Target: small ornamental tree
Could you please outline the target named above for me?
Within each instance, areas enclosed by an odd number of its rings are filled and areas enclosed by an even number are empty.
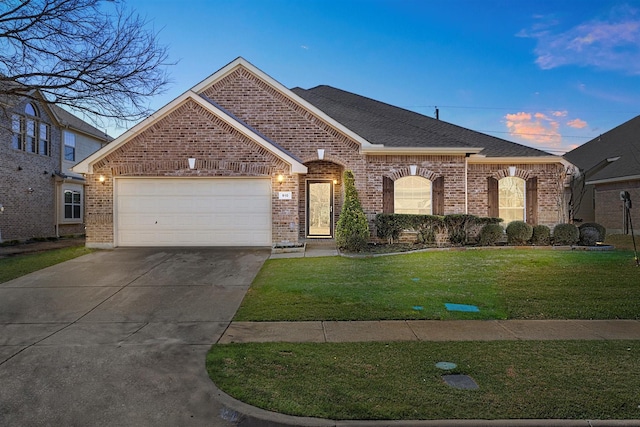
[[[343,175],[343,179],[345,194],[345,198],[341,213],[336,226],[336,243],[339,248],[352,252],[359,252],[365,248],[370,237],[368,222],[361,206],[355,186],[354,174],[350,171],[345,171]]]

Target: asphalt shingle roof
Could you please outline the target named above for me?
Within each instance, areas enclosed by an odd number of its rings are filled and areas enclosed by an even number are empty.
[[[382,144],[386,147],[427,148],[484,148],[479,154],[489,157],[529,157],[552,156],[549,153],[471,130],[378,101],[328,86],[322,85],[310,89],[292,88],[293,92],[372,144]]]
[[[69,127],[106,142],[110,142],[114,139],[106,133],[102,131],[55,104],[49,104],[49,106],[63,126],[69,126]]]
[[[586,173],[588,181],[594,181],[610,179],[616,179],[640,175],[640,115],[565,154],[564,158],[578,167]]]

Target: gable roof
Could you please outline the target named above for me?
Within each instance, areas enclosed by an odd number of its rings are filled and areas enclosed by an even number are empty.
[[[79,118],[73,114],[54,104],[48,104],[57,121],[61,127],[67,127],[105,142],[111,142],[114,138],[90,124]]]
[[[298,159],[261,135],[257,133],[250,127],[231,115],[209,99],[189,90],[146,119],[136,125],[109,144],[94,153],[72,168],[75,173],[93,173],[93,165],[98,161],[128,142],[132,138],[166,116],[189,100],[193,101],[229,125],[291,166],[292,173],[307,173],[307,168]]]
[[[640,179],[640,115],[630,120],[578,147],[564,155],[566,159],[580,168],[586,176],[588,184]]]
[[[111,136],[55,104],[48,102],[38,89],[31,89],[28,95],[23,96],[14,94],[10,95],[0,92],[0,105],[6,108],[13,108],[18,104],[26,99],[32,99],[40,101],[41,103],[58,125],[64,128],[67,127],[97,139],[103,142],[109,142],[113,140]],[[1,81],[0,87],[5,87],[10,89],[12,87],[25,87],[19,83],[11,81]]]
[[[306,90],[298,87],[292,91],[344,125],[365,138],[373,144],[379,144],[389,148],[410,149],[408,148],[455,149],[472,154],[476,153],[483,157],[557,157],[543,151],[484,134],[378,101],[329,86],[323,85]]]

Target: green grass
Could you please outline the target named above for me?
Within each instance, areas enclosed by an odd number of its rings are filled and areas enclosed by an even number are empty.
[[[546,418],[567,419],[640,419],[638,387],[640,383],[640,345],[635,341],[498,341],[488,342],[423,343],[419,342],[325,344],[266,343],[214,345],[207,358],[207,368],[212,379],[220,388],[237,399],[262,408],[286,414],[336,419],[482,419]],[[471,376],[480,386],[479,390],[457,390],[446,385],[440,377],[444,372],[434,366],[439,361],[455,362],[458,366],[453,372]]]
[[[279,259],[267,261],[253,283],[234,320],[241,321],[362,320],[397,319],[504,319],[509,318],[532,319],[637,319],[640,315],[640,301],[637,297],[640,283],[640,270],[634,265],[633,252],[623,251],[596,252],[580,251],[506,249],[498,250],[437,251],[371,258],[346,258],[338,257]],[[480,313],[447,312],[444,306],[446,302],[479,306]]]
[[[16,278],[47,267],[87,254],[94,251],[83,246],[76,246],[67,248],[51,250],[42,252],[25,254],[12,256],[0,259],[0,284]]]

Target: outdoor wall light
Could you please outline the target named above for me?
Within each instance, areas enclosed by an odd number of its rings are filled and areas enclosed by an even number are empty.
[[[4,207],[1,203],[0,206],[0,214],[4,212]]]
[[[318,155],[318,159],[321,160],[325,159],[324,158],[324,156],[325,150],[323,149],[318,149],[317,151]]]
[[[516,167],[514,166],[509,166],[509,176],[511,177],[515,176],[516,171]]]
[[[334,179],[333,182],[334,185],[337,185],[338,184],[338,180],[336,179]]]
[[[415,176],[417,172],[417,165],[411,165],[409,166],[410,170],[410,174],[413,176]]]
[[[283,182],[284,178],[285,177],[281,174],[280,173],[277,177],[278,182],[281,183]]]
[[[195,164],[196,160],[195,158],[188,158],[188,161],[189,169],[193,169],[195,168]]]
[[[99,178],[99,182],[104,185],[105,183],[106,178],[105,177],[104,175],[100,175]]]

